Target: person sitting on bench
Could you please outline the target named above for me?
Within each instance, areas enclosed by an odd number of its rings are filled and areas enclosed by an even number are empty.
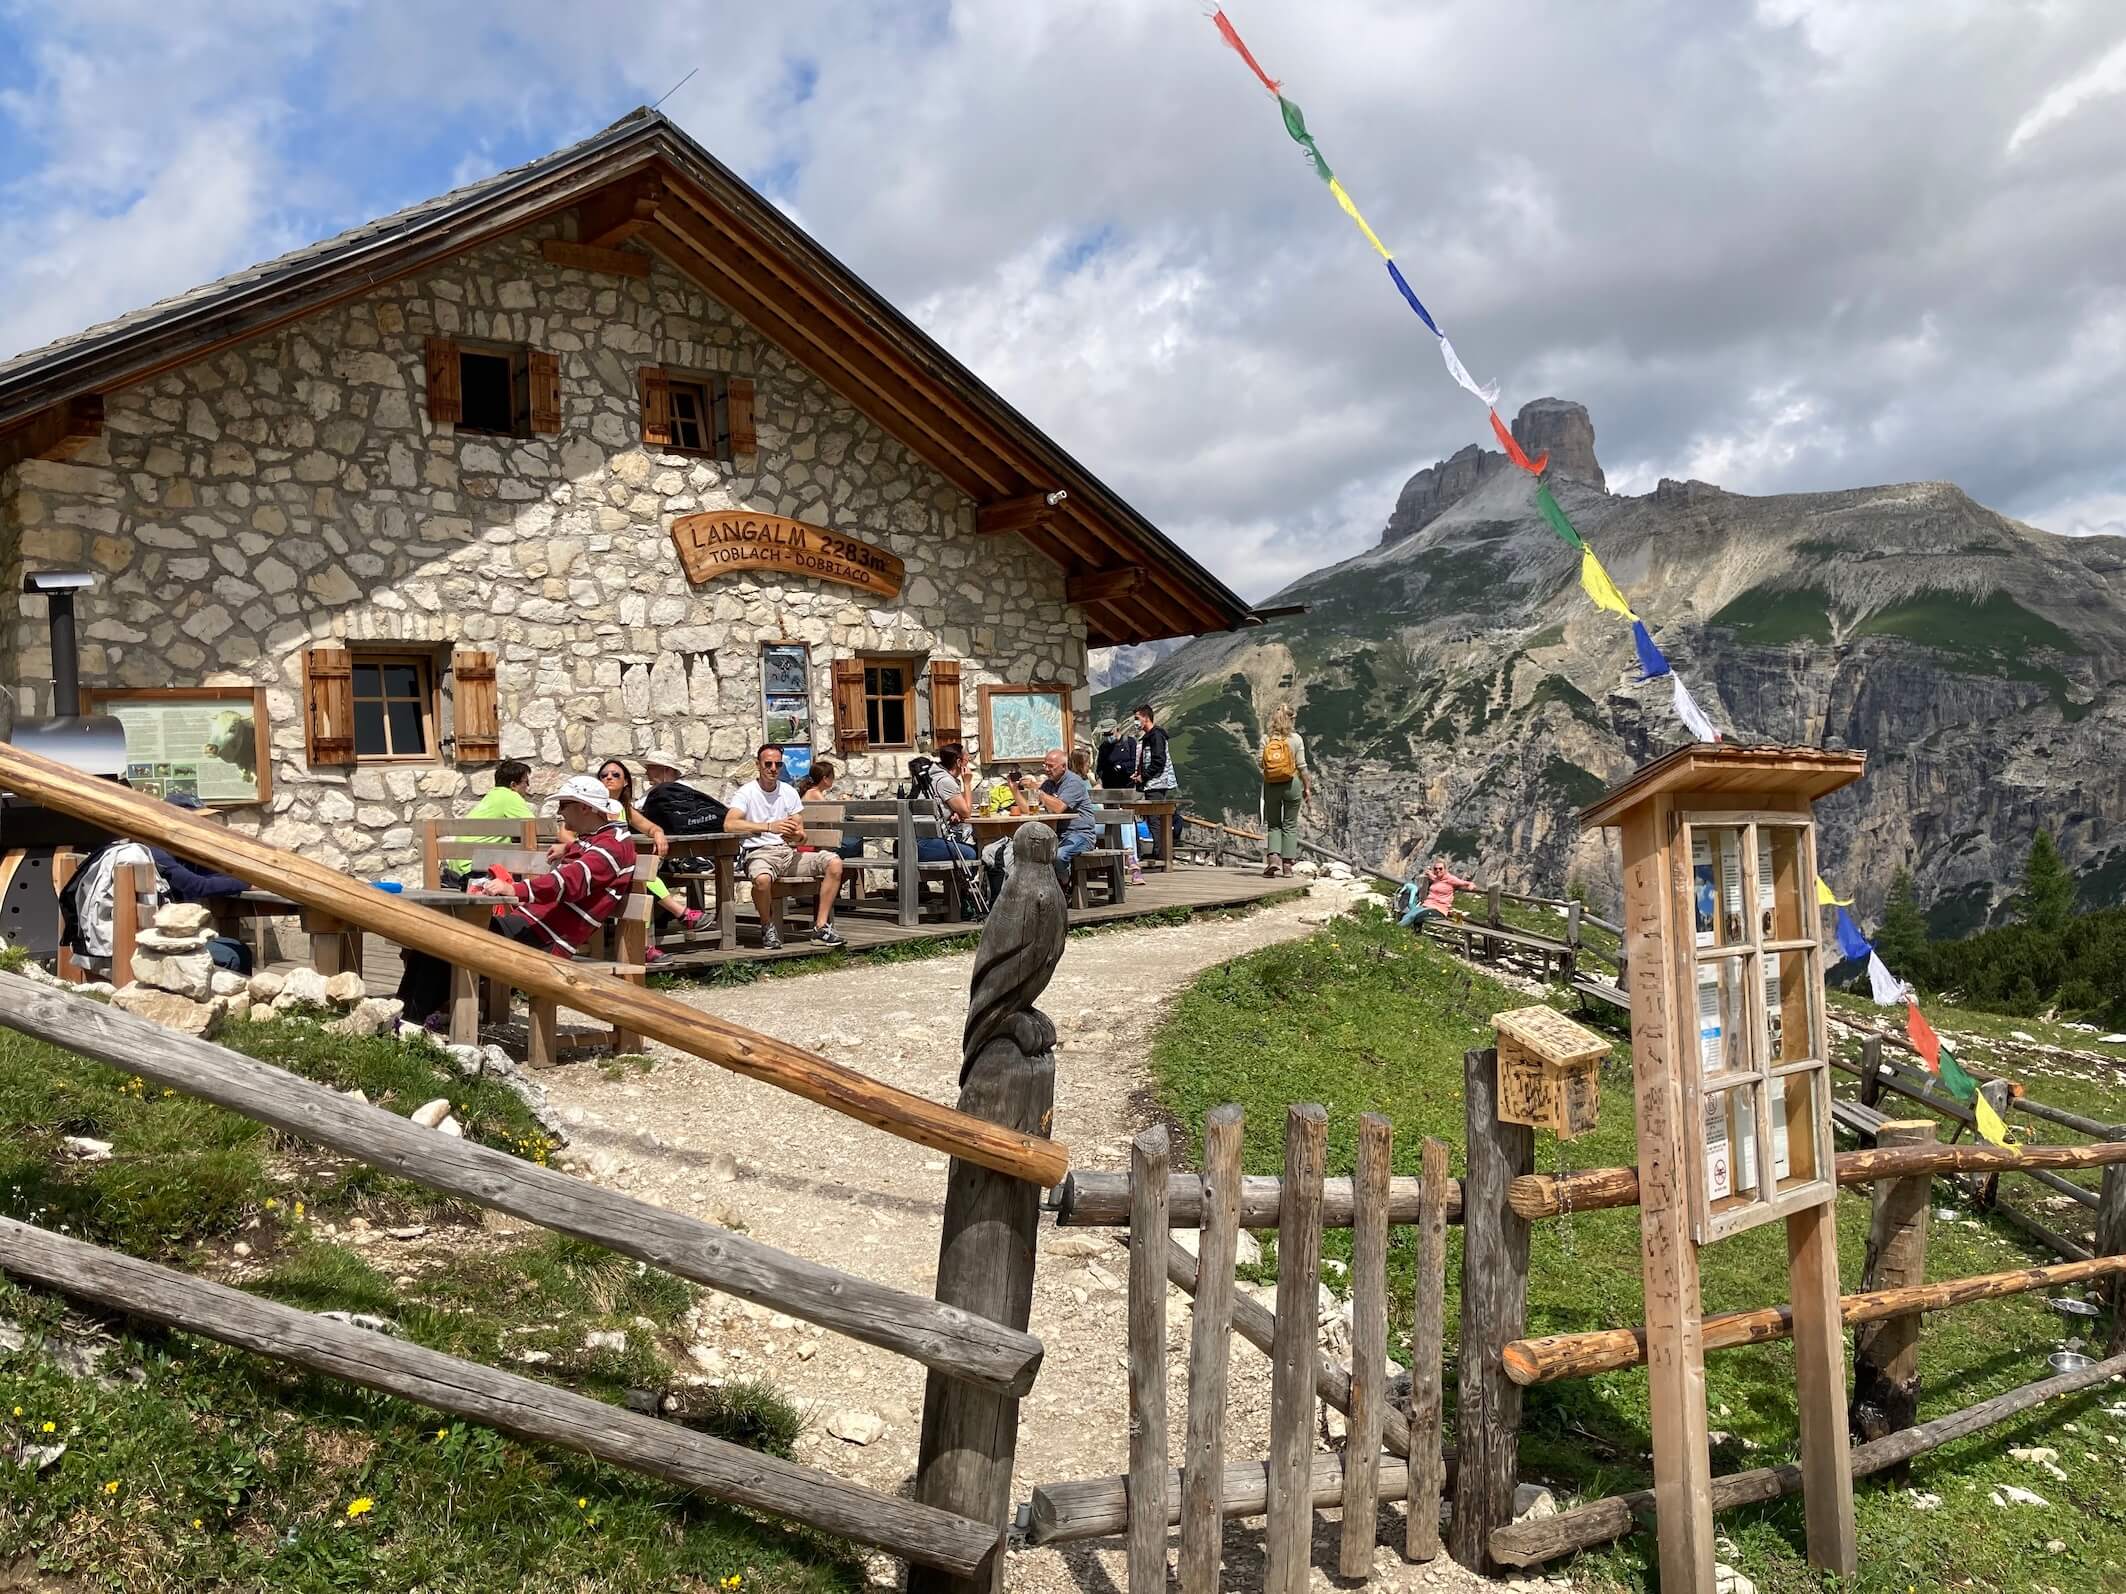
[[[1474,890],[1474,882],[1452,874],[1444,855],[1433,859],[1421,881],[1412,881],[1412,886],[1422,884],[1422,894],[1402,916],[1398,923],[1421,934],[1427,919],[1448,917],[1452,910],[1455,890]]]
[[[776,951],[784,945],[776,921],[773,886],[778,881],[818,881],[819,885],[813,940],[832,948],[846,944],[830,922],[843,873],[843,860],[837,853],[800,848],[804,842],[803,803],[795,787],[781,780],[784,751],[779,744],[763,743],[756,752],[757,777],[734,789],[727,803],[726,832],[745,837],[741,863],[751,884],[752,898],[761,923],[763,949]]]
[[[559,820],[571,838],[560,849],[549,872],[506,881],[491,879],[470,882],[467,893],[512,901],[517,906],[489,920],[487,929],[565,960],[573,957],[595,932],[620,915],[632,888],[638,855],[621,806],[596,776],[578,775],[564,781],[553,798]],[[398,991],[404,1021],[440,1031],[446,1025],[451,966],[443,959],[408,948]]]
[[[929,791],[938,808],[944,833],[937,837],[922,837],[917,840],[917,855],[920,862],[972,861],[976,856],[971,822],[972,802],[963,783],[965,758],[963,747],[952,744],[938,751],[935,769],[930,777]]]
[[[1060,835],[1054,867],[1067,893],[1070,886],[1074,859],[1097,841],[1097,822],[1089,788],[1084,779],[1069,769],[1068,756],[1062,748],[1051,748],[1044,757],[1044,780],[1028,775],[1021,778],[1018,812],[1069,813],[1073,816]]]

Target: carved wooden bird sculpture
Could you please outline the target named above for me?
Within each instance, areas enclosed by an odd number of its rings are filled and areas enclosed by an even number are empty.
[[[972,977],[969,1011],[963,1035],[963,1085],[983,1048],[999,1037],[1009,1036],[1028,1058],[1050,1051],[1056,1038],[1053,1024],[1032,1005],[1049,983],[1064,950],[1067,936],[1067,903],[1053,866],[1058,839],[1046,824],[1027,823],[1011,838],[1012,868],[983,928]]]

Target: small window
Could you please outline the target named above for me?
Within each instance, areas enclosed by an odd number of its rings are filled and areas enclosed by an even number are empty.
[[[671,422],[671,448],[680,452],[700,453],[728,463],[731,457],[727,404],[723,383],[712,377],[673,376],[668,381]]]
[[[915,684],[918,672],[915,661],[903,658],[867,658],[863,660],[866,726],[872,750],[893,750],[913,748],[915,727]]]
[[[375,655],[356,653],[352,666],[352,694],[355,753],[359,760],[426,760],[434,757],[435,737],[434,665],[431,659],[417,655]]]
[[[460,345],[458,354],[462,411],[458,431],[509,436],[528,436],[531,432],[529,363],[524,349]]]

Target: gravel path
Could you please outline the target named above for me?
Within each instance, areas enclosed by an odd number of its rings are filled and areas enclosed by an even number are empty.
[[[578,1170],[645,1200],[743,1228],[761,1241],[915,1292],[932,1291],[947,1161],[942,1157],[688,1056],[657,1048],[653,1072],[614,1079],[584,1063],[543,1076],[569,1123]],[[1306,933],[1351,899],[1351,889],[1323,881],[1306,898],[1246,915],[1073,938],[1042,1004],[1060,1029],[1055,1133],[1081,1168],[1125,1169],[1130,1136],[1149,1121],[1142,1057],[1172,998],[1209,966]],[[801,1460],[886,1491],[909,1486],[919,1441],[923,1370],[914,1363],[725,1298],[705,1295],[691,1356],[705,1378],[765,1377],[799,1401],[813,1419],[797,1450]],[[1057,1231],[1044,1227],[1030,1328],[1048,1347],[1041,1375],[1024,1408],[1013,1500],[1023,1502],[1034,1484],[1122,1472],[1126,1463],[1124,1251],[1107,1231]],[[971,954],[904,963],[855,963],[834,972],[677,994],[695,1006],[780,1036],[935,1100],[954,1099]],[[1012,1554],[1006,1580],[1012,1590],[1117,1592],[1126,1581],[1120,1539]],[[1228,1456],[1267,1453],[1268,1360],[1234,1336]],[[1496,1589],[1445,1561],[1413,1568],[1384,1546],[1377,1559],[1373,1588]],[[1258,1589],[1262,1575],[1259,1521],[1228,1530],[1226,1586]],[[1170,1294],[1171,1411],[1183,1411],[1188,1315],[1185,1296]],[[1335,1557],[1336,1512],[1318,1517],[1315,1585],[1326,1590]],[[1382,1535],[1400,1544],[1400,1507]]]

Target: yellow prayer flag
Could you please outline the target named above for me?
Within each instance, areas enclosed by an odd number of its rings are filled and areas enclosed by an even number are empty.
[[[1593,551],[1589,546],[1583,549],[1580,582],[1591,601],[1601,608],[1618,614],[1632,622],[1638,618]]]
[[[1355,223],[1378,254],[1384,259],[1392,259],[1391,255],[1370,227],[1338,180],[1333,178],[1329,182],[1330,190],[1342,209]]]
[[[1973,1098],[1974,1117],[1978,1132],[1988,1143],[2004,1147],[2009,1144],[2008,1132],[2003,1122],[1991,1104],[1982,1092]]]
[[[1816,881],[1816,893],[1818,906],[1851,906],[1853,899],[1842,899],[1836,898],[1831,888],[1818,877]]]

